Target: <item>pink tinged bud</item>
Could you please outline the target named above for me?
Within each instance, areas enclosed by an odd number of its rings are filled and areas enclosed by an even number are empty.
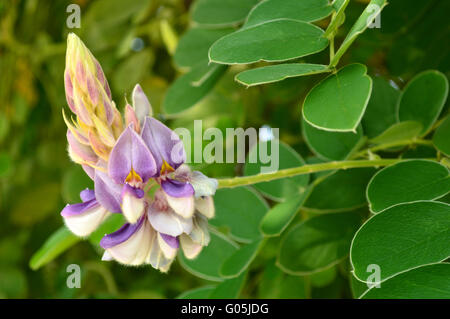
[[[140,133],[140,125],[139,121],[136,116],[134,109],[128,104],[125,107],[125,120],[126,126],[130,126],[128,125],[133,124],[134,130],[138,133]]]
[[[94,58],[95,68],[96,66],[97,77],[101,84],[104,85],[106,81],[106,78],[102,69],[101,66],[98,61]]]
[[[76,79],[78,83],[79,86],[84,89],[85,87],[86,89],[86,71],[82,61],[78,60],[76,66]]]
[[[90,145],[88,137],[77,128],[68,120],[65,114],[64,110],[62,110],[63,116],[63,118],[68,128],[76,139],[82,144],[86,145]]]
[[[96,59],[94,59],[95,67],[96,67],[97,77],[99,81],[102,85],[107,95],[110,100],[112,99],[111,94],[110,88],[100,64],[99,63]]]
[[[89,138],[90,145],[95,153],[101,158],[107,161],[110,150],[110,148],[109,148],[103,144],[94,132],[93,130],[89,130],[88,136]]]
[[[69,72],[66,68],[64,75],[65,89],[67,99],[68,98],[72,98],[73,96],[73,87]]]
[[[99,101],[99,92],[97,86],[96,88],[94,77],[93,79],[92,75],[89,75],[87,78],[87,89],[89,96],[91,102],[94,108],[95,109]]]
[[[158,243],[161,250],[166,258],[171,259],[175,258],[178,251],[178,249],[173,247],[167,243],[160,233],[158,233],[157,236]]]
[[[108,82],[106,80],[105,86],[104,88],[106,93],[110,100],[111,98],[112,100],[111,92]]]
[[[152,116],[152,108],[149,101],[148,101],[147,97],[139,84],[136,84],[132,94],[133,106],[134,109],[137,117],[142,126],[146,117],[147,116]]]
[[[215,214],[215,208],[214,204],[213,199],[210,195],[205,197],[199,197],[195,199],[195,209],[203,215],[209,219],[213,218]]]
[[[107,126],[111,126],[112,123],[114,119],[114,111],[112,106],[111,103],[106,96],[106,94],[101,87],[97,85],[95,88],[101,96],[98,96],[98,100],[96,105],[95,108],[95,113],[98,118]]]
[[[75,103],[76,113],[79,118],[84,124],[89,126],[93,126],[94,124],[91,118],[91,113],[89,109],[88,110],[88,106],[85,102],[83,97],[78,94],[76,90],[74,92],[74,99]]]
[[[70,75],[67,69],[66,69],[64,77],[65,86],[66,100],[68,105],[72,112],[76,114],[76,109],[73,98],[73,85],[71,80]]]
[[[188,235],[184,234],[183,233],[180,237],[180,244],[184,254],[186,258],[191,259],[193,259],[197,257],[200,253],[203,247],[203,246],[193,241]]]
[[[120,136],[123,131],[123,124],[122,117],[120,113],[115,106],[113,101],[113,106],[112,108],[113,112],[113,116],[112,129],[114,133],[114,135],[117,139]]]
[[[98,157],[97,156],[92,150],[89,146],[84,145],[78,142],[78,141],[73,135],[70,130],[67,130],[67,138],[71,152],[76,156],[77,162],[81,159],[82,162],[93,163],[97,162],[98,161]]]
[[[92,119],[94,123],[94,125],[98,133],[98,135],[103,144],[104,144],[109,147],[113,147],[115,145],[116,141],[113,133],[110,127],[100,120],[96,115],[92,114]]]
[[[121,206],[123,214],[129,223],[133,224],[137,222],[141,217],[144,213],[145,209],[145,201],[144,194],[145,196],[143,189],[135,188],[127,184],[123,185],[121,199],[122,197],[122,204]]]
[[[66,101],[67,101],[69,107],[74,114],[77,114],[77,110],[75,106],[75,103],[73,99],[74,98],[66,97]]]
[[[114,109],[115,111],[115,106],[110,99],[105,96],[106,93],[102,93],[103,95],[103,105],[104,111],[106,115],[106,119],[109,126],[110,125],[112,124],[114,120],[115,114]]]

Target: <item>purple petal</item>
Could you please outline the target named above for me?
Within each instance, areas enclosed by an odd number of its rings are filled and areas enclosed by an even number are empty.
[[[95,187],[95,195],[98,202],[110,212],[115,213],[121,213],[121,208],[120,204],[122,187],[121,185],[115,183],[107,174],[100,171],[96,170],[94,181]]]
[[[190,183],[186,182],[182,182],[177,180],[173,180],[168,178],[167,179],[162,181],[161,184],[162,188],[164,191],[166,193],[170,196],[178,198],[183,197],[189,197],[194,195],[194,189]]]
[[[121,135],[117,141],[116,144],[111,152],[108,165],[109,174],[113,180],[120,184],[124,183],[132,168],[139,175],[144,183],[151,177],[155,175],[156,171],[156,166],[155,161],[151,153],[140,136],[135,132],[131,126],[129,126]]]
[[[143,198],[145,194],[145,193],[142,189],[131,186],[128,184],[124,184],[122,188],[121,197],[123,197],[126,193],[129,194],[130,194],[137,198]]]
[[[146,117],[141,135],[143,139],[152,153],[155,159],[159,173],[163,164],[163,159],[174,169],[178,168],[185,161],[186,157],[183,144],[178,135],[162,123],[154,118]]]
[[[61,212],[62,217],[67,217],[79,215],[86,211],[99,205],[97,201],[95,200],[91,200],[81,203],[73,204],[71,205],[67,205]]]
[[[80,197],[83,202],[86,202],[95,199],[95,191],[87,188],[86,189],[80,192]]]
[[[171,236],[166,234],[160,233],[161,236],[166,243],[171,247],[176,249],[179,248],[179,241],[178,237]]]
[[[145,216],[142,216],[138,223],[133,224],[127,223],[120,228],[120,229],[113,233],[106,235],[102,238],[100,242],[100,246],[105,249],[111,248],[124,242],[130,238],[135,232],[139,230],[145,220]]]

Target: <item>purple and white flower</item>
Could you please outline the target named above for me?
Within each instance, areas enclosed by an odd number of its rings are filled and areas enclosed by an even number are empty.
[[[93,190],[85,189],[80,194],[80,198],[82,199],[82,203],[68,205],[62,210],[61,214],[64,218],[66,226],[76,235],[82,237],[88,236],[109,216],[109,212],[101,205],[97,201]]]
[[[112,213],[122,214],[126,222],[120,229],[103,237],[99,245],[105,250],[102,260],[115,260],[120,263],[134,266],[148,264],[166,273],[181,247],[187,258],[195,258],[209,242],[208,219],[214,217],[214,205],[212,197],[217,189],[217,181],[197,172],[192,172],[185,163],[186,155],[182,141],[173,131],[152,116],[151,106],[141,87],[136,84],[132,96],[133,105],[125,105],[124,121],[111,98],[109,87],[99,64],[77,36],[71,34],[68,40],[65,83],[69,106],[77,117],[76,121],[65,120],[68,126],[69,157],[82,166],[85,171],[94,181],[94,190],[85,190],[80,193],[81,203],[66,206],[61,213],[68,228],[75,234],[82,237],[88,236]]]

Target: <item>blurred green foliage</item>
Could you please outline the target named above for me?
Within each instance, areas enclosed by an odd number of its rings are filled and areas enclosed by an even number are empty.
[[[92,297],[156,298],[175,297],[181,292],[202,284],[202,281],[188,274],[176,264],[170,276],[164,275],[150,267],[140,268],[124,268],[118,264],[101,262],[96,250],[89,242],[82,242],[56,260],[34,272],[27,266],[31,256],[53,232],[63,224],[59,213],[66,203],[79,202],[78,192],[92,184],[78,165],[71,163],[66,153],[65,125],[60,112],[66,105],[63,81],[65,59],[66,39],[68,32],[76,32],[85,42],[101,63],[109,80],[115,99],[120,109],[124,106],[124,94],[129,94],[135,83],[140,82],[151,100],[154,110],[158,114],[165,90],[176,74],[159,29],[164,21],[181,33],[187,22],[189,1],[162,0],[38,1],[33,0],[17,1],[0,1],[0,219],[0,298],[41,298]],[[71,263],[80,264],[82,271],[82,289],[70,289],[66,287],[67,272],[66,267]],[[66,9],[73,2],[81,7],[81,28],[70,30],[66,25],[67,14]]]
[[[87,298],[172,298],[187,290],[211,284],[188,273],[176,262],[167,276],[149,267],[132,268],[100,261],[97,247],[86,241],[80,242],[55,260],[36,271],[30,269],[28,263],[31,256],[62,223],[59,212],[65,204],[78,201],[78,192],[92,183],[75,164],[71,163],[66,153],[66,129],[60,110],[66,106],[63,79],[67,33],[76,32],[99,60],[111,85],[114,99],[121,110],[124,105],[124,95],[129,97],[134,84],[139,82],[149,97],[157,117],[170,120],[170,126],[192,128],[194,119],[202,119],[207,127],[260,127],[264,125],[282,128],[280,139],[291,146],[309,162],[315,161],[302,139],[299,103],[322,75],[291,79],[267,85],[247,89],[233,81],[235,75],[247,66],[232,66],[204,99],[178,117],[164,115],[162,104],[167,89],[180,73],[171,56],[178,37],[188,29],[191,0],[79,0],[75,1],[12,0],[0,2],[0,284],[0,298]],[[370,74],[382,76],[401,87],[416,73],[428,69],[436,69],[450,76],[450,60],[448,16],[448,1],[418,1],[396,0],[382,14],[382,29],[374,29],[362,35],[342,59],[346,62],[361,62],[368,66]],[[347,259],[324,272],[303,278],[285,274],[273,264],[280,238],[268,239],[249,271],[241,297],[284,298],[324,297],[328,298],[351,297],[348,274],[349,265]],[[236,175],[243,167],[228,164],[196,165],[206,174],[215,177]],[[348,6],[346,20],[337,37],[341,41],[364,7],[364,0]],[[66,288],[67,265],[80,264],[82,271],[82,286],[79,290]],[[66,25],[67,5],[75,3],[81,7],[81,29],[69,30]],[[307,59],[308,63],[320,63],[329,52],[323,52]],[[189,57],[179,57],[178,64],[190,64]],[[315,212],[303,212],[299,219]],[[327,23],[317,22],[323,28]]]

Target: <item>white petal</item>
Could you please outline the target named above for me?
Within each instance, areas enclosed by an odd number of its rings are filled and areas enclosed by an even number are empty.
[[[184,254],[186,258],[191,259],[193,259],[197,257],[201,251],[203,247],[203,246],[193,241],[188,235],[184,234],[183,233],[180,237],[180,244]]]
[[[163,272],[167,272],[170,267],[171,263],[173,262],[174,258],[166,258],[159,244],[156,233],[155,232],[152,238],[151,247],[151,248],[146,260],[146,263],[151,264],[155,269],[159,269]]]
[[[204,196],[209,196],[214,195],[216,190],[218,186],[218,182],[216,179],[210,178],[198,171],[193,171],[190,177],[190,181],[189,181],[192,185],[194,189],[196,198],[197,197]]]
[[[169,271],[171,265],[174,260],[174,259],[170,260],[166,260],[168,261],[164,264],[161,264],[158,269],[162,272],[164,273],[168,272],[168,269]]]
[[[191,233],[189,235],[192,240],[197,243],[203,246],[207,246],[208,245],[210,240],[210,236],[208,228],[208,223],[205,217],[201,215],[197,215],[194,219],[194,226]]]
[[[157,238],[159,246],[161,250],[166,258],[171,259],[175,258],[178,250],[179,249],[171,247],[162,237],[158,232]]]
[[[123,214],[129,223],[133,224],[137,222],[144,212],[145,208],[145,202],[144,198],[137,198],[131,194],[127,193],[125,193],[122,200],[122,210]]]
[[[120,244],[107,249],[106,251],[117,261],[123,264],[130,265],[140,265],[144,263],[148,257],[150,251],[152,235],[154,235],[154,231],[148,221],[144,221],[141,227],[129,238],[124,242]]]
[[[98,204],[97,206],[84,212],[81,214],[72,216],[64,217],[64,221],[69,230],[76,235],[81,237],[85,237],[91,234],[105,219],[109,214],[105,208]]]
[[[169,205],[174,211],[176,213],[181,216],[185,218],[191,218],[194,212],[194,196],[186,197],[181,197],[179,198],[170,196],[164,192],[167,201]]]
[[[182,217],[175,213],[170,209],[166,211],[160,211],[150,207],[148,215],[151,225],[159,232],[172,236],[176,237],[184,233],[190,233],[193,227],[193,223],[192,218],[186,219]]]
[[[108,251],[105,251],[101,259],[103,261],[110,261],[115,259],[110,255]]]
[[[176,170],[173,174],[174,174],[175,179],[181,179],[181,180],[185,179],[185,180],[189,179],[191,175],[191,171],[190,167],[186,164],[181,164]]]
[[[133,91],[132,95],[133,107],[135,111],[136,115],[136,116],[140,122],[141,125],[143,125],[146,116],[152,116],[152,108],[149,101],[146,96],[139,84],[136,84]]]
[[[214,202],[212,196],[208,196],[204,197],[199,197],[195,199],[195,207],[197,210],[199,212],[209,219],[214,217],[215,213],[215,209]]]

